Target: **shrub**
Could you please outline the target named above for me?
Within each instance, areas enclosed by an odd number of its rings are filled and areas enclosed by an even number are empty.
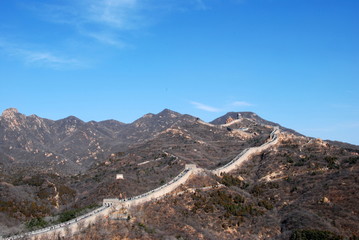
[[[46,227],[48,224],[43,218],[37,217],[32,219],[26,223],[26,227],[30,230],[32,230]]]
[[[70,220],[76,218],[76,212],[78,211],[74,210],[68,210],[70,211],[66,211],[60,214],[59,218],[59,222],[65,222]]]
[[[46,199],[50,197],[51,195],[51,191],[48,190],[50,189],[43,188],[42,190],[41,188],[37,194],[37,196],[41,199]]]
[[[65,222],[75,218],[83,214],[89,210],[99,207],[100,206],[96,204],[92,204],[87,206],[86,207],[69,210],[62,212],[59,216],[57,221],[60,222]]]
[[[327,164],[328,168],[331,169],[338,168],[338,167],[337,163],[336,165],[337,157],[334,157],[328,156],[323,159],[327,162]]]
[[[149,227],[144,224],[139,222],[138,225],[140,228],[144,229],[147,233],[151,234],[155,233],[155,229],[153,229]]]
[[[275,188],[276,189],[280,188],[279,187],[279,183],[275,182],[268,182],[266,185],[271,189]]]
[[[296,162],[295,162],[294,166],[304,166],[305,164],[305,160],[301,159],[300,159]]]
[[[264,186],[260,184],[256,184],[258,185],[254,185],[250,192],[255,196],[258,196],[262,194],[264,189],[263,190]]]
[[[33,176],[29,179],[25,181],[24,182],[29,185],[33,186],[37,186],[37,187],[41,186],[44,182],[45,180],[41,177],[37,175],[35,176]]]
[[[232,175],[227,174],[223,174],[222,178],[220,182],[226,186],[228,187],[231,186],[242,186],[243,184],[243,182],[237,178],[232,176]]]
[[[262,200],[258,202],[258,206],[266,208],[268,210],[270,210],[274,208],[272,203],[266,200]]]
[[[290,237],[290,240],[340,240],[344,239],[344,238],[333,233],[328,231],[316,230],[295,230]]]
[[[243,197],[240,195],[236,195],[233,199],[234,203],[238,204],[239,203],[244,203],[245,200],[244,197]]]
[[[297,186],[293,186],[290,190],[290,193],[292,193],[298,190]]]
[[[350,165],[355,164],[358,162],[359,158],[359,157],[350,157],[344,161],[350,164]]]

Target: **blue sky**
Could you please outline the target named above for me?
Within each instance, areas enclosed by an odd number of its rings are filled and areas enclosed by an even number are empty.
[[[269,120],[276,122],[310,136],[343,141],[359,144],[359,1],[355,0],[126,0],[31,0],[0,0],[0,111],[13,106],[26,115],[34,114],[51,119],[60,119],[72,114],[86,121],[112,119],[130,122],[149,112],[156,113],[166,108],[196,116],[209,121],[230,111],[252,111]]]

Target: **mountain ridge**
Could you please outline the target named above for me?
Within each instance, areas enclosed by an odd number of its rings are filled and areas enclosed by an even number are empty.
[[[0,235],[11,233],[12,229],[33,218],[40,218],[60,213],[68,209],[76,209],[99,203],[105,198],[136,196],[156,188],[169,181],[181,171],[186,164],[194,164],[205,169],[216,169],[225,165],[245,149],[262,145],[267,142],[275,124],[249,112],[231,112],[206,124],[198,118],[166,109],[156,114],[146,114],[131,123],[127,124],[112,120],[85,122],[73,116],[54,121],[33,115],[26,116],[11,108],[0,116],[0,214],[6,221],[0,220]],[[189,239],[192,233],[210,235],[225,239],[242,238],[251,240],[250,232],[273,239],[287,239],[288,235],[304,227],[314,226],[320,230],[330,231],[347,236],[357,234],[355,227],[355,191],[358,180],[355,175],[358,171],[359,153],[355,146],[306,137],[282,127],[278,142],[274,147],[254,156],[245,164],[228,175],[202,177],[192,180],[182,188],[184,198],[175,195],[162,201],[151,203],[133,213],[133,220],[127,223],[143,235],[129,235],[129,239],[137,239],[147,235],[154,239],[159,239],[159,233],[149,233],[138,228],[139,224],[150,223],[151,218],[143,217],[157,215],[150,209],[158,209],[157,205],[176,213],[170,220],[162,221],[158,215],[156,224],[150,226],[170,235],[174,232],[180,233],[175,226],[187,223],[182,218],[189,219],[194,224],[185,226],[194,229],[184,234]],[[220,183],[220,188],[192,193],[185,190],[195,187],[212,186]],[[124,180],[114,180],[117,173],[123,174]],[[264,224],[267,214],[272,221],[272,225]],[[237,226],[247,231],[239,234]],[[340,216],[335,212],[340,208],[342,212]],[[233,203],[233,198],[244,202]],[[351,196],[343,196],[346,191]],[[217,226],[207,225],[212,222]],[[210,227],[211,233],[206,232]]]

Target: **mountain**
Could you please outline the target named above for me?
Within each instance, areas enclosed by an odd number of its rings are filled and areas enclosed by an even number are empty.
[[[271,126],[279,126],[281,130],[283,130],[287,132],[292,133],[299,136],[303,136],[303,135],[291,129],[286,128],[276,123],[269,121],[266,120],[260,117],[256,114],[252,112],[239,112],[241,113],[235,112],[228,112],[228,113],[212,121],[211,124],[219,125],[221,124],[225,124],[228,118],[229,119],[230,118],[234,120],[239,120],[238,124],[243,127],[246,126],[256,125],[257,124]]]
[[[179,125],[188,122],[192,122],[196,119],[194,117],[187,115],[183,115],[179,113],[166,109],[161,112],[157,114],[150,113],[145,115],[132,123],[126,125],[122,130],[117,136],[117,138],[122,140],[122,142],[129,143],[134,143],[138,142],[145,141],[153,137],[155,134],[167,129],[174,125]]]
[[[98,122],[92,121],[87,123],[73,116],[55,121],[41,118],[35,115],[27,116],[20,113],[15,109],[6,109],[0,118],[0,143],[2,159],[0,163],[7,165],[6,163],[16,162],[18,167],[26,168],[29,166],[46,169],[51,168],[62,174],[72,174],[87,170],[89,167],[100,159],[105,159],[111,152],[125,150],[129,144],[141,142],[153,137],[154,134],[162,130],[166,129],[174,124],[194,120],[190,116],[182,115],[169,110],[165,110],[158,114],[147,114],[141,118],[130,124],[125,124],[114,120],[110,120]]]
[[[56,121],[41,118],[35,115],[27,116],[20,113],[15,109],[9,109],[4,111],[0,119],[0,141],[1,153],[3,157],[2,161],[10,172],[13,167],[5,163],[16,163],[16,167],[25,169],[30,166],[36,168],[46,169],[51,168],[63,174],[69,173],[72,174],[83,170],[90,166],[93,162],[100,158],[106,157],[111,146],[110,142],[114,139],[113,129],[106,128],[106,123],[100,123],[96,124],[92,122],[86,123],[79,119],[72,116]],[[122,125],[117,123],[116,127]]]
[[[182,114],[166,109],[156,115],[150,113],[131,123],[127,124],[113,120],[85,122],[73,116],[54,121],[33,115],[26,116],[15,109],[6,109],[0,117],[0,236],[26,230],[23,223],[39,224],[38,219],[53,221],[74,212],[86,211],[87,207],[99,204],[106,198],[135,196],[159,187],[170,180],[183,170],[185,164],[191,163],[205,169],[214,169],[226,164],[246,148],[262,145],[267,141],[272,130],[277,124],[263,119],[251,112],[231,112],[208,123],[190,115]],[[272,148],[254,156],[237,170],[223,176],[215,176],[207,172],[193,177],[174,194],[131,210],[129,221],[100,222],[74,239],[112,239],[119,235],[132,239],[308,239],[311,238],[293,238],[310,234],[348,238],[358,235],[358,187],[359,157],[358,146],[337,142],[325,141],[306,137],[290,129],[280,126],[279,142]],[[123,180],[114,179],[119,172],[125,176]]]

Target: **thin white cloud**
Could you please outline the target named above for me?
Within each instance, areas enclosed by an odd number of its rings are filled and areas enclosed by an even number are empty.
[[[221,110],[217,108],[210,106],[197,102],[191,101],[193,102],[189,102],[193,105],[194,105],[195,108],[209,112],[220,112]]]
[[[64,24],[69,26],[76,30],[78,34],[95,40],[101,43],[121,48],[127,45],[119,38],[122,36],[128,31],[141,28],[149,22],[149,17],[146,13],[146,0],[83,0],[73,1],[66,0],[60,4],[54,3],[47,3],[29,7],[33,10],[46,21],[60,24]]]
[[[52,53],[48,52],[38,52],[26,50],[18,50],[17,52],[18,54],[23,56],[26,62],[32,64],[45,65],[54,68],[60,68],[77,67],[81,65],[80,62],[75,59],[67,58],[56,56]]]
[[[110,45],[119,48],[124,48],[128,46],[130,46],[129,45],[122,41],[117,37],[110,33],[102,32],[88,32],[82,31],[82,34],[91,38],[95,39],[95,40],[107,45]]]
[[[194,101],[189,102],[193,105],[198,109],[200,109],[209,112],[218,112],[233,111],[233,108],[236,107],[247,107],[254,106],[254,105],[248,102],[242,101],[235,101],[225,105],[220,108],[213,107],[205,104]]]
[[[35,6],[33,4],[29,7],[38,13],[44,20],[60,24],[65,24],[70,26],[77,30],[79,34],[93,39],[102,43],[122,48],[128,45],[120,39],[129,31],[138,30],[152,24],[166,12],[167,13],[181,9],[193,9],[202,10],[206,9],[205,0],[185,0],[181,1],[173,0],[158,0],[154,2],[149,0],[79,0],[75,1],[69,0],[63,0],[61,4],[48,2]]]
[[[0,48],[10,56],[17,57],[23,61],[27,64],[39,66],[43,66],[55,69],[62,69],[73,68],[84,67],[84,64],[77,60],[78,59],[62,57],[48,51],[39,51],[22,48],[13,44],[10,44],[5,41],[0,40]]]
[[[235,101],[231,103],[231,106],[240,107],[253,106],[253,104],[243,101]]]
[[[139,19],[141,18],[139,12],[141,8],[139,1],[135,0],[94,0],[96,1],[91,1],[90,5],[88,5],[88,1],[85,1],[85,6],[86,6],[90,6],[85,10],[88,14],[86,17],[88,21],[98,22],[118,29],[128,29],[132,28],[137,24]]]
[[[120,49],[131,47],[130,36],[136,31],[142,30],[148,26],[158,22],[164,15],[185,9],[190,10],[200,10],[206,8],[206,0],[185,0],[181,1],[173,0],[159,0],[155,1],[147,0],[84,0],[40,1],[30,2],[23,0],[19,6],[26,8],[34,13],[37,17],[46,22],[63,26],[70,29],[73,34],[65,35],[48,43],[48,47],[42,43],[31,42],[26,35],[20,36],[23,40],[19,41],[12,41],[14,37],[6,38],[7,42],[11,43],[6,46],[2,46],[0,38],[0,48],[9,55],[21,58],[25,63],[30,64],[55,68],[83,67],[85,65],[76,59],[80,58],[89,58],[85,54],[81,57],[76,48],[75,52],[71,43],[75,43],[80,46],[84,45],[86,50],[92,48],[92,44],[96,43]],[[65,55],[67,55],[63,53],[76,52],[77,57],[73,58]],[[61,52],[52,50],[57,46],[64,48]],[[91,39],[95,42],[89,42],[85,40]],[[3,32],[3,38],[8,34]],[[86,61],[91,62],[93,58]],[[139,32],[136,32],[137,37]]]

